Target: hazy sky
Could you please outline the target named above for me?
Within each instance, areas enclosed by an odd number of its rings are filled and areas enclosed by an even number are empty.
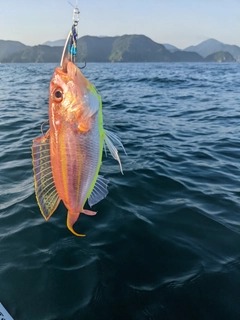
[[[209,38],[214,38],[224,43],[240,45],[240,0],[78,0],[78,6],[80,10],[79,37],[86,35],[109,36],[128,34],[144,34],[159,43],[170,43],[180,48],[184,48],[190,45],[195,45]],[[7,40],[17,40],[28,45],[34,45],[43,43],[48,40],[64,39],[67,35],[72,23],[72,15],[73,9],[67,0],[0,0],[0,39]],[[76,0],[68,0],[75,6]]]

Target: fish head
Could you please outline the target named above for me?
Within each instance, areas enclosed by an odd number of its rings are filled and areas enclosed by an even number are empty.
[[[53,115],[57,121],[65,121],[77,123],[84,128],[84,122],[85,124],[85,129],[90,129],[89,125],[90,125],[89,119],[96,115],[101,107],[101,97],[95,88],[84,76],[76,65],[73,62],[69,61],[65,64],[65,68],[56,68],[50,83],[50,88],[49,107],[50,119]]]

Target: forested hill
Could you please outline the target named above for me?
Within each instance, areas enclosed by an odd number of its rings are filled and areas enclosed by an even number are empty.
[[[143,35],[122,35],[124,36],[108,37],[84,36],[78,39],[77,56],[76,61],[81,62],[166,62],[204,62],[210,60],[204,59],[199,53],[178,50],[171,52],[166,49],[164,45],[155,42]],[[22,62],[28,63],[33,62],[37,63],[44,62],[60,62],[63,46],[56,46],[40,45],[31,47],[15,41],[6,41],[0,40],[0,62],[5,63],[9,63],[13,62],[17,63]],[[229,62],[235,61],[229,53],[221,52],[222,61]],[[214,57],[211,57],[210,61],[214,61]],[[219,62],[219,54],[217,58]]]

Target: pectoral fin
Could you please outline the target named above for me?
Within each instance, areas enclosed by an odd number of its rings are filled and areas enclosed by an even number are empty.
[[[32,161],[33,165],[34,177],[35,192],[38,203],[41,213],[47,221],[56,209],[59,204],[60,200],[56,190],[52,174],[51,164],[50,157],[50,136],[48,131],[43,137],[34,139],[32,147]]]
[[[119,163],[121,173],[123,174],[121,162],[120,157],[119,158],[117,147],[114,145],[120,146],[124,151],[126,155],[126,152],[120,140],[113,132],[106,130],[105,131],[104,142],[105,142],[110,152],[114,159],[116,159]]]

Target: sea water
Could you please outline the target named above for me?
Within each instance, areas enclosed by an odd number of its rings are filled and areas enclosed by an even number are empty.
[[[15,320],[158,320],[162,319],[203,320],[240,319],[240,93],[240,64],[191,63],[125,64],[90,64],[82,71],[102,95],[105,127],[119,135],[128,155],[119,150],[125,175],[121,175],[117,161],[104,154],[101,174],[109,180],[109,196],[93,207],[98,213],[93,218],[82,214],[75,226],[75,231],[86,234],[85,238],[76,237],[66,227],[66,208],[61,204],[47,223],[41,215],[34,195],[31,149],[32,140],[42,135],[40,128],[42,123],[48,119],[48,89],[56,64],[0,64],[0,301]]]

